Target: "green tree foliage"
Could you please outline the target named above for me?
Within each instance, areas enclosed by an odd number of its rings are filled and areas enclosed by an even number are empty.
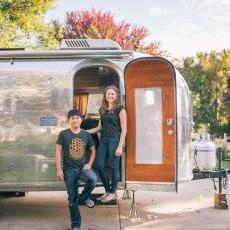
[[[196,58],[192,57],[188,57],[183,60],[183,65],[179,68],[181,73],[185,78],[193,95],[193,110],[194,114],[195,130],[197,130],[202,127],[207,128],[210,133],[219,135],[230,131],[230,61],[230,50],[223,50],[219,53],[213,50],[210,54],[201,52],[196,55]]]
[[[58,43],[54,36],[55,30],[52,23],[49,24],[44,22],[44,14],[54,6],[55,0],[0,0],[0,47],[6,48],[19,46],[23,44],[23,46],[28,44],[28,40],[30,39],[31,43],[35,43],[35,46],[42,47],[57,47]]]

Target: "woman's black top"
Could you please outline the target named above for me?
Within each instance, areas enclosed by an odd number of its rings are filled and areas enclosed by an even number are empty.
[[[119,115],[122,109],[124,108],[123,105],[120,105],[119,107],[113,110],[108,110],[103,113],[100,113],[101,125],[102,126],[101,133],[101,137],[119,138],[121,133],[121,130],[120,119]]]

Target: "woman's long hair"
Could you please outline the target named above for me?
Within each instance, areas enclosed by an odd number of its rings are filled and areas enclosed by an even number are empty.
[[[106,94],[109,89],[111,89],[115,91],[116,95],[116,99],[114,103],[113,108],[111,112],[115,112],[113,111],[116,110],[121,104],[120,97],[120,93],[119,89],[115,86],[113,85],[109,85],[111,86],[107,86],[105,89],[102,102],[102,105],[99,111],[101,115],[102,114],[105,113],[108,109],[109,105],[108,101],[106,99]]]

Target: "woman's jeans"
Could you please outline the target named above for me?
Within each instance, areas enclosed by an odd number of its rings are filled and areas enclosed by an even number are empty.
[[[119,143],[119,138],[101,137],[100,141],[96,156],[96,168],[98,172],[103,185],[105,189],[105,192],[110,193],[115,193],[117,189],[117,185],[119,180],[120,180],[120,161],[121,157],[119,156],[115,156],[115,152]],[[110,167],[112,172],[111,175],[111,184],[108,176],[105,171],[105,167],[106,159],[108,159]]]
[[[95,186],[97,181],[97,177],[95,173],[92,169],[86,170],[81,169],[77,168],[73,168],[65,170],[64,171],[64,179],[68,195],[69,208],[71,219],[71,227],[74,228],[80,228],[81,222],[81,217],[78,205],[79,194],[78,193],[78,179],[80,179],[86,182],[84,189],[81,195],[81,199],[85,201],[89,198],[90,198],[91,193]]]

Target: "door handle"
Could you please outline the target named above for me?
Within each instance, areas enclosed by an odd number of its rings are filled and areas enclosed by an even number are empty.
[[[174,122],[173,118],[167,118],[167,123],[166,121],[167,125],[168,126],[172,126],[173,124],[173,120]]]
[[[174,131],[172,130],[168,130],[168,134],[169,136],[173,135]]]

